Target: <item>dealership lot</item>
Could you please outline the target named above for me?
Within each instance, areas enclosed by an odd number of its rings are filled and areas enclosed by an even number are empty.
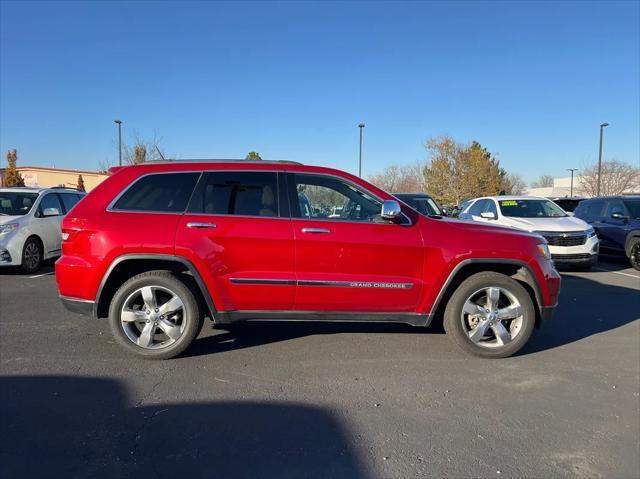
[[[519,356],[502,360],[479,360],[465,356],[452,345],[437,326],[425,331],[401,325],[254,323],[228,331],[212,329],[209,323],[186,356],[167,362],[143,361],[126,356],[111,338],[105,321],[94,321],[66,312],[59,302],[51,268],[31,277],[12,273],[0,275],[0,348],[3,433],[0,440],[0,475],[4,477],[53,476],[64,477],[113,476],[124,477],[313,477],[400,478],[420,476],[478,477],[522,476],[637,477],[640,465],[640,274],[620,262],[607,262],[588,273],[565,272],[559,309],[554,320],[542,326]]]

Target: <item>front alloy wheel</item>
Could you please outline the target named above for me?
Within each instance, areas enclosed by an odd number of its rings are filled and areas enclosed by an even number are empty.
[[[198,302],[188,285],[171,272],[158,270],[146,272],[133,277],[124,283],[113,296],[109,311],[109,322],[115,340],[125,349],[141,357],[151,359],[168,359],[176,356],[187,348],[200,331],[203,321]]]
[[[524,346],[532,333],[535,322],[535,310],[531,297],[526,289],[517,281],[506,275],[494,272],[482,272],[471,276],[460,284],[449,300],[445,309],[444,326],[448,335],[458,347],[473,355],[490,358],[503,358],[514,354]]]
[[[463,307],[460,318],[463,326],[470,340],[481,347],[490,349],[506,345],[515,339],[522,329],[523,315],[523,310],[517,298],[508,290],[496,286],[492,286],[475,292],[468,298]]]

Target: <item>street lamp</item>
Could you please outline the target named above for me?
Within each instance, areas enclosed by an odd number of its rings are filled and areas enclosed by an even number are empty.
[[[362,155],[363,133],[363,129],[366,125],[362,122],[358,125],[359,129],[359,165],[358,176],[361,177],[362,161]]]
[[[570,195],[571,199],[573,196],[573,182],[574,172],[578,170],[579,169],[574,169],[572,168],[567,170],[571,172]]]
[[[113,121],[118,125],[118,135],[119,155],[119,166],[122,166],[122,148],[121,131],[121,127],[122,121],[117,119]]]
[[[597,196],[600,196],[601,188],[601,178],[602,156],[603,134],[603,129],[609,125],[608,123],[604,123],[600,125],[600,133],[599,150],[598,171],[597,194]]]

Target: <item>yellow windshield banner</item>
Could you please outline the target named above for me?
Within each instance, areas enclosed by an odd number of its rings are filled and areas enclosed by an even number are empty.
[[[513,200],[504,200],[506,201],[501,201],[501,206],[516,206],[518,205],[517,201]]]

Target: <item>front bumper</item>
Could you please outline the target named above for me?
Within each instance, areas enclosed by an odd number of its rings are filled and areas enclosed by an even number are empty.
[[[552,255],[552,260],[557,264],[567,264],[592,265],[596,263],[598,259],[598,254],[593,255],[591,254],[574,254],[572,255]]]
[[[22,251],[24,243],[24,239],[21,234],[10,233],[0,236],[0,266],[17,266],[21,265],[22,257]]]
[[[549,245],[549,249],[551,253],[553,262],[557,264],[574,264],[587,265],[594,264],[598,261],[599,247],[599,242],[598,237],[594,236],[587,239],[584,244],[580,245],[566,247]]]
[[[94,313],[94,301],[91,301],[82,299],[67,297],[60,295],[60,299],[62,303],[68,311],[81,315],[93,317]]]

